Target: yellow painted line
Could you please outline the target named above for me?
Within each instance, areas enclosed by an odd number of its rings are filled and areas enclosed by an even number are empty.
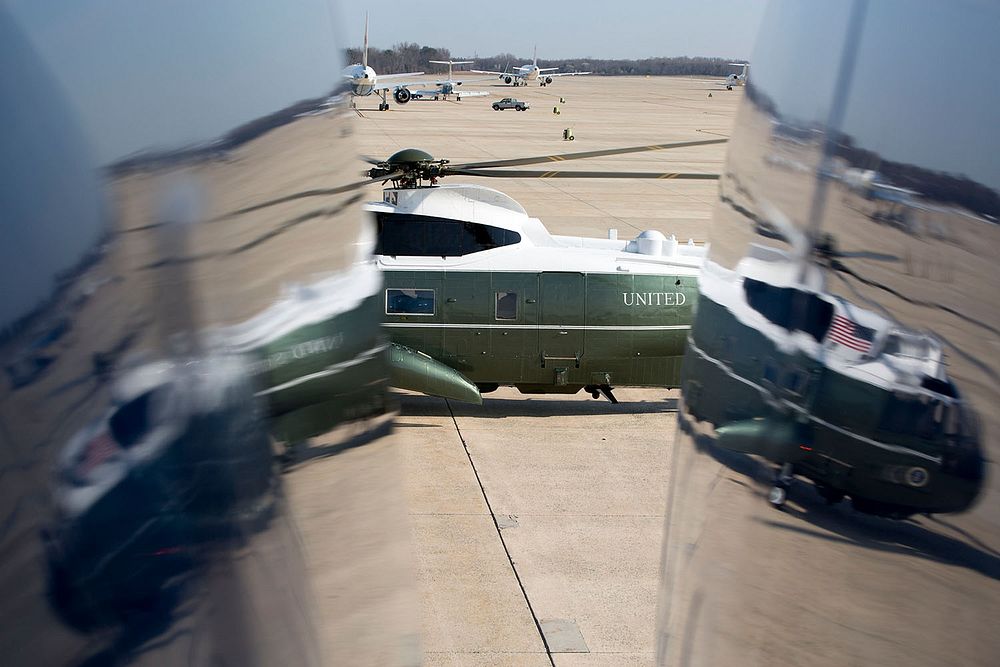
[[[559,173],[561,173],[558,171],[548,171],[550,172],[546,172],[540,177],[543,178],[550,178]]]

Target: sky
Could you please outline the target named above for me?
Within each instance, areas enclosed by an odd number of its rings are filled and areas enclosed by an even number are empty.
[[[993,85],[999,52],[994,32],[1000,18],[1000,7],[994,3],[941,3],[936,0],[876,0],[868,2],[842,127],[862,147],[880,154],[883,158],[970,177],[994,189],[1000,189],[1000,133],[995,130],[1000,102],[1000,86]],[[776,0],[771,7],[760,40],[770,48],[757,51],[750,76],[755,85],[773,99],[785,118],[817,124],[827,122],[844,42],[850,3],[795,0]]]
[[[749,60],[766,4],[765,0],[631,0],[622,4],[605,0],[561,0],[530,3],[471,0],[460,2],[379,2],[372,0],[358,0],[340,5],[341,24],[349,29],[341,38],[350,46],[361,46],[366,12],[369,16],[370,46],[385,49],[403,41],[450,49],[453,56],[489,56],[509,52],[529,59],[536,44],[540,60],[578,57],[635,59],[662,56],[709,56]]]

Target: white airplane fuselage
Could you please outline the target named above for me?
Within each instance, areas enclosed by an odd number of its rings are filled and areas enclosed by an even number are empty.
[[[343,76],[350,78],[350,91],[353,96],[366,96],[371,95],[377,84],[377,73],[369,66],[359,64],[355,64],[347,67],[343,71]]]
[[[746,83],[748,75],[749,64],[741,63],[730,63],[731,66],[741,67],[741,72],[738,74],[734,73],[730,74],[726,77],[725,85],[727,89],[732,90],[733,87],[740,86],[744,86]]]
[[[524,65],[518,68],[519,76],[523,81],[536,81],[538,78],[540,70],[537,65]]]

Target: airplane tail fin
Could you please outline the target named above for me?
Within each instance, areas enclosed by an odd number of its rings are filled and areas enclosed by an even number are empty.
[[[448,80],[452,80],[453,74],[452,66],[455,65],[473,64],[475,61],[451,61],[453,60],[443,61],[429,60],[428,63],[441,64],[448,64]]]
[[[362,65],[367,68],[368,64],[368,14],[366,11],[365,27],[363,44],[362,61]]]
[[[537,68],[537,45],[534,46],[533,61],[533,66]]]

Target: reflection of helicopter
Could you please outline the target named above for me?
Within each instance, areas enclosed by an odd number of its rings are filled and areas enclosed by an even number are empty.
[[[376,216],[378,237],[375,253],[385,277],[385,324],[395,345],[392,356],[395,386],[479,403],[480,392],[511,384],[526,393],[574,393],[583,387],[596,398],[602,394],[615,402],[611,386],[677,386],[685,337],[692,318],[696,279],[705,250],[650,230],[629,241],[583,238],[552,235],[511,198],[495,190],[473,185],[434,186],[440,177],[451,174],[492,177],[716,179],[714,174],[625,172],[507,171],[493,168],[719,143],[725,140],[709,140],[551,156],[450,165],[416,149],[402,150],[369,171],[371,181],[393,181],[380,202],[366,206]]]
[[[930,335],[910,330],[881,315],[860,308],[826,291],[825,270],[844,270],[840,258],[863,256],[886,259],[869,253],[842,253],[827,242],[812,244],[776,211],[771,226],[796,246],[791,252],[754,244],[733,272],[709,261],[701,274],[699,307],[686,358],[684,385],[687,409],[692,417],[713,423],[719,447],[763,457],[781,466],[768,500],[778,508],[784,504],[788,485],[796,473],[812,480],[820,494],[831,504],[849,496],[856,510],[899,518],[915,513],[955,512],[968,508],[979,493],[984,473],[975,415],[946,373],[940,342]]]
[[[247,410],[250,387],[241,375],[246,367],[238,359],[221,357],[181,366],[167,362],[144,363],[125,373],[113,383],[111,405],[104,415],[79,429],[61,450],[54,474],[55,517],[42,532],[48,564],[49,594],[54,608],[69,624],[82,630],[121,622],[134,612],[154,605],[167,589],[178,587],[201,559],[207,543],[230,536],[227,531],[252,530],[267,523],[276,500],[271,447],[252,410]]]

